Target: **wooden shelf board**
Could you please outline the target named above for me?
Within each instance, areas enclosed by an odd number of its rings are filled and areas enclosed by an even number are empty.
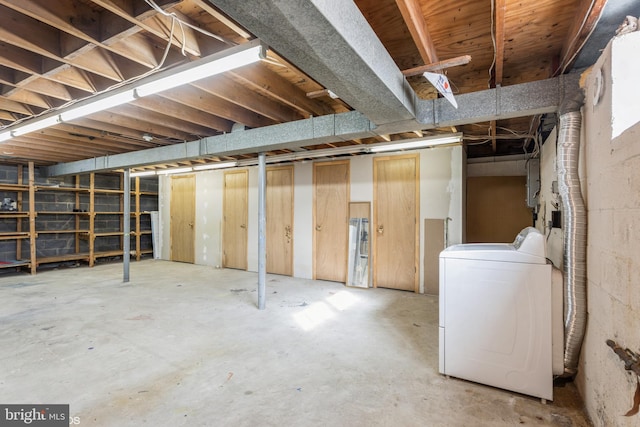
[[[29,216],[29,212],[8,211],[0,211],[0,218],[25,218]]]
[[[84,215],[88,216],[90,212],[83,212],[63,211],[38,211],[37,210],[36,215],[41,215],[39,214],[46,215]]]
[[[111,212],[99,211],[95,211],[97,212],[93,212],[97,215],[122,215],[125,213],[123,212]]]
[[[89,253],[75,253],[73,254],[68,254],[55,256],[45,257],[37,257],[37,265],[45,263],[61,262],[66,261],[80,260],[89,261]]]
[[[105,251],[95,252],[94,254],[94,258],[106,257],[115,256],[122,256],[124,251],[120,250],[115,250],[113,251]]]
[[[10,240],[21,239],[25,239],[30,237],[29,232],[9,232],[5,233],[0,233],[0,240]]]
[[[95,190],[94,188],[94,193],[107,194],[116,194],[121,195],[119,194],[124,194],[124,191],[122,190],[110,189],[100,189],[96,188]]]
[[[0,191],[18,192],[21,191],[28,191],[29,189],[28,185],[11,184],[5,183],[0,183]]]
[[[90,189],[86,187],[71,187],[49,186],[39,186],[38,185],[34,186],[34,191],[57,191],[80,192],[89,192]]]
[[[94,232],[94,236],[97,237],[120,236],[121,236],[125,233],[121,232]]]
[[[1,261],[0,264],[0,269],[7,268],[19,267],[24,266],[29,266],[30,262],[27,260],[11,260],[7,261]]]
[[[70,229],[68,230],[36,230],[36,234],[59,234],[78,233],[88,233],[89,231],[90,230],[82,229]]]

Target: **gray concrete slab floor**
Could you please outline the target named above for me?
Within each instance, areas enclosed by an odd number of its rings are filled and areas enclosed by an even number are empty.
[[[0,403],[67,403],[79,426],[512,426],[516,425],[589,426],[573,384],[555,388],[555,401],[543,405],[539,399],[438,375],[438,302],[436,297],[383,289],[350,289],[341,284],[268,275],[266,311],[257,310],[257,273],[150,260],[131,264],[131,282],[122,284],[122,264],[112,264],[44,271],[36,275],[16,274],[0,278]]]

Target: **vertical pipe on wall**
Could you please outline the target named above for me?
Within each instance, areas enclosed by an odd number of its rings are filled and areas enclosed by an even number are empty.
[[[260,153],[258,167],[259,179],[258,192],[258,215],[259,219],[258,224],[258,284],[258,308],[261,310],[265,309],[266,277],[266,158],[265,153]]]
[[[564,250],[563,257],[565,300],[564,299],[565,329],[565,350],[564,354],[565,376],[573,376],[577,373],[580,352],[585,334],[587,315],[586,276],[587,215],[586,208],[581,191],[578,171],[580,147],[580,134],[582,122],[582,114],[580,110],[583,102],[583,95],[581,91],[576,98],[568,101],[561,107],[557,159],[559,191],[563,208],[563,215]]]
[[[123,224],[123,282],[129,282],[130,274],[129,275],[130,259],[130,213],[131,209],[130,205],[131,200],[130,183],[130,169],[126,168],[124,171],[123,180],[123,195],[124,201]]]

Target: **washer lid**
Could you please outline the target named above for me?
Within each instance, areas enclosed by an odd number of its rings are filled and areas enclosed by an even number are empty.
[[[440,258],[450,258],[484,260],[523,263],[542,264],[546,264],[546,250],[544,236],[536,229],[532,227],[527,227],[518,234],[513,244],[499,243],[462,244],[450,246],[440,253]]]

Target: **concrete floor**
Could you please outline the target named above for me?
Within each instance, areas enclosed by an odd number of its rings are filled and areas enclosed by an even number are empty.
[[[256,273],[150,260],[131,264],[131,283],[122,284],[122,264],[113,264],[46,271],[34,276],[19,274],[0,278],[0,403],[69,403],[71,415],[79,418],[81,426],[465,426],[541,425],[550,426],[589,426],[573,384],[554,389],[555,401],[544,405],[538,399],[438,375],[438,303],[435,297],[382,289],[353,289],[337,283],[268,276],[266,311],[257,310]]]

